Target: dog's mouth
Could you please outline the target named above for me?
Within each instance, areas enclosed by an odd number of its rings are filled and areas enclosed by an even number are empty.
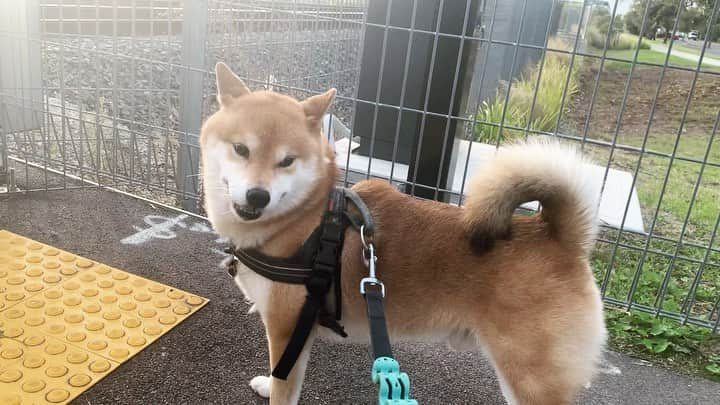
[[[233,204],[233,207],[238,216],[240,216],[243,220],[250,221],[258,219],[262,214],[262,209],[257,209],[251,206],[247,205],[243,205]]]

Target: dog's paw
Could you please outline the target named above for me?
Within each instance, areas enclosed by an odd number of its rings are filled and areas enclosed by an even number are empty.
[[[251,380],[249,384],[254,391],[259,395],[264,398],[269,398],[270,394],[271,378],[267,376],[256,376]]]

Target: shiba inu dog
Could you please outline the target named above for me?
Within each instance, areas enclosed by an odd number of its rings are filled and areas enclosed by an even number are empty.
[[[392,341],[417,339],[446,342],[452,346],[482,350],[495,367],[504,395],[510,404],[568,404],[593,375],[606,339],[601,298],[588,265],[588,256],[595,239],[598,192],[585,179],[587,164],[573,149],[553,142],[530,141],[504,147],[472,179],[465,207],[417,199],[399,192],[386,181],[363,181],[353,187],[370,208],[376,224],[374,239],[377,250],[379,275],[388,290],[384,308]],[[320,120],[336,94],[334,89],[301,101],[270,91],[253,92],[222,62],[216,66],[219,109],[203,125],[201,139],[205,208],[215,230],[241,248],[255,248],[272,257],[291,257],[320,222],[336,177],[335,155],[321,131]],[[313,338],[322,335],[344,341],[368,342],[366,308],[357,286],[368,273],[361,260],[361,242],[357,231],[347,230],[342,255],[342,320],[350,339],[340,339],[324,327],[316,327],[287,380],[258,375],[249,383],[260,396],[269,397],[272,405],[297,404]],[[269,344],[270,366],[275,366],[289,339],[306,296],[305,286],[273,282],[238,264],[235,281],[263,319]],[[527,216],[513,214],[519,204],[539,199],[542,212]]]

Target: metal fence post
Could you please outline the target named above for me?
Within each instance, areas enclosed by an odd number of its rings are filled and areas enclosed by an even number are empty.
[[[432,73],[428,78],[425,105],[427,111],[436,115],[425,115],[424,129],[421,122],[418,141],[414,143],[413,158],[410,163],[408,180],[417,183],[411,193],[420,197],[449,202],[450,193],[437,192],[436,187],[444,188],[453,181],[448,182],[454,142],[458,121],[437,114],[447,115],[455,117],[460,116],[461,96],[461,89],[467,85],[463,80],[470,61],[471,47],[460,38],[447,36],[442,36],[435,39],[434,49],[435,55],[430,61],[435,65],[430,67]],[[443,34],[472,36],[476,23],[479,0],[466,0],[471,3],[469,9],[467,2],[446,2],[437,13],[437,32]]]
[[[40,38],[40,0],[20,0],[12,2],[0,2],[0,25],[8,34],[0,36],[0,108],[0,190],[14,191],[14,169],[9,166],[8,155],[10,133],[17,137],[20,133],[26,139],[32,139],[31,131],[42,129],[36,113],[42,111],[42,94]],[[28,147],[29,141],[23,146],[23,150]],[[14,148],[20,148],[16,141]]]
[[[176,184],[180,193],[182,207],[189,211],[194,211],[198,208],[193,198],[198,194],[199,149],[198,136],[202,122],[203,89],[206,66],[205,62],[208,13],[208,0],[183,0],[182,47],[182,59],[183,69],[181,73],[180,100],[180,123],[178,140]]]
[[[6,135],[1,125],[0,127],[0,193],[9,191],[11,187],[8,168],[7,147]],[[2,95],[0,92],[0,109],[5,108],[2,100]]]
[[[413,194],[431,199],[436,195],[435,188],[438,183],[444,188],[451,160],[452,146],[457,120],[447,120],[446,115],[459,116],[460,97],[453,97],[451,109],[451,94],[463,86],[462,80],[454,80],[458,54],[462,51],[461,68],[458,77],[463,78],[470,47],[466,46],[461,51],[460,46],[467,2],[431,0],[413,2],[409,0],[371,0],[369,4],[363,54],[357,98],[363,102],[357,104],[353,132],[361,137],[359,153],[381,159],[390,160],[409,165],[408,182],[414,182]],[[469,0],[470,4],[466,34],[473,32],[478,6],[478,0]],[[404,105],[400,106],[403,66],[410,65],[404,97]],[[395,127],[398,119],[402,119],[399,135],[395,140]],[[414,27],[410,27],[412,13],[416,15]],[[406,61],[406,50],[412,46],[412,51]],[[397,107],[415,111],[403,110],[402,117]],[[383,60],[382,56],[383,42],[386,48]],[[450,36],[436,36],[435,31]],[[440,192],[439,199],[447,198]],[[442,150],[447,155],[441,159]],[[409,31],[415,31],[411,38]],[[446,125],[452,126],[446,132]],[[389,31],[385,32],[387,23]]]

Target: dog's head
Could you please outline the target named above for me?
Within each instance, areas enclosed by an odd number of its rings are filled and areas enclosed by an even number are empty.
[[[251,92],[241,80],[223,63],[218,63],[216,69],[219,110],[207,119],[203,126],[200,140],[203,159],[203,182],[207,214],[217,231],[223,234],[223,225],[232,226],[269,223],[289,214],[325,188],[334,175],[333,153],[321,131],[321,120],[335,94],[335,88],[302,101],[276,93],[267,91]]]

